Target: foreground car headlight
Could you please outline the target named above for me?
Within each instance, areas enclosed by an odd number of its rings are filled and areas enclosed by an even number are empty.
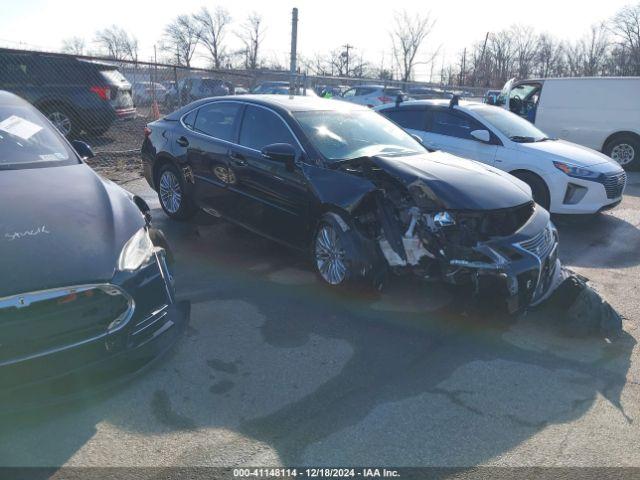
[[[564,173],[569,176],[577,178],[594,179],[598,178],[600,175],[600,173],[575,165],[569,163],[554,161],[553,163],[556,168]]]
[[[153,254],[154,246],[148,233],[147,229],[143,227],[139,230],[127,241],[122,250],[118,262],[118,270],[125,271],[135,271],[145,264],[149,262]]]

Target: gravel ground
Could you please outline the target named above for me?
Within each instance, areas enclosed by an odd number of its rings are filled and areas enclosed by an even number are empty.
[[[608,301],[624,316],[625,335],[613,343],[598,339],[570,339],[559,332],[563,318],[552,318],[543,311],[530,313],[507,325],[490,318],[452,315],[446,305],[450,300],[442,291],[402,279],[394,280],[379,297],[366,298],[326,292],[311,272],[306,258],[233,226],[204,216],[189,225],[170,222],[160,210],[154,193],[140,179],[125,186],[150,201],[156,225],[164,230],[176,255],[175,273],[180,297],[193,301],[191,326],[169,357],[128,385],[87,401],[0,420],[0,465],[89,466],[378,465],[401,466],[640,466],[640,356],[637,348],[640,274],[640,175],[632,173],[626,197],[616,210],[584,220],[559,220],[562,262],[588,277]]]

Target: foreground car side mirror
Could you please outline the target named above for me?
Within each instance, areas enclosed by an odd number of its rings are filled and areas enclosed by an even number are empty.
[[[485,143],[489,143],[491,139],[491,137],[489,131],[485,130],[475,130],[470,132],[470,134],[473,138],[477,140]]]
[[[262,156],[268,159],[284,163],[287,167],[288,170],[293,170],[296,157],[296,150],[292,145],[285,143],[276,143],[265,146],[261,151]]]
[[[82,141],[74,140],[70,143],[78,155],[84,160],[89,159],[94,157],[95,155],[91,147],[86,143]]]

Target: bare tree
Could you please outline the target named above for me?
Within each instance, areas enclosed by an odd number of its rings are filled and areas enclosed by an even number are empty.
[[[263,25],[263,20],[262,16],[255,12],[252,12],[241,26],[241,32],[237,34],[244,45],[242,53],[244,57],[244,67],[247,69],[256,69],[260,66],[259,55],[259,49],[264,37],[265,31]]]
[[[214,68],[221,68],[224,63],[227,56],[224,42],[226,31],[232,20],[231,16],[225,8],[221,7],[216,7],[212,14],[207,7],[202,7],[201,11],[194,15],[194,19],[199,23],[201,30],[200,40],[209,52]]]
[[[75,36],[62,40],[62,52],[77,55],[84,55],[85,51],[85,43],[84,39],[80,37]]]
[[[178,15],[175,19],[166,26],[164,31],[163,42],[161,48],[169,54],[170,58],[175,58],[175,64],[190,67],[192,59],[201,37],[201,25],[192,16],[186,15]]]
[[[511,28],[511,37],[513,42],[514,52],[514,57],[516,64],[515,71],[517,78],[527,78],[533,70],[533,63],[536,55],[537,45],[537,37],[534,32],[533,27],[529,26],[516,25]]]
[[[588,76],[602,75],[606,73],[604,70],[607,60],[607,56],[610,44],[607,30],[604,24],[591,26],[589,34],[582,40],[585,54],[583,70],[582,74]]]
[[[424,42],[432,32],[435,25],[435,19],[432,19],[429,13],[423,15],[416,13],[410,13],[405,10],[395,14],[395,24],[393,29],[390,33],[394,58],[400,72],[400,76],[403,81],[409,81],[413,74],[414,68],[417,63],[417,56]]]
[[[616,56],[622,61],[628,60],[628,75],[640,75],[640,2],[634,6],[629,5],[621,9],[614,17],[611,22],[611,28],[618,42],[618,47],[616,50]]]
[[[96,31],[95,42],[108,56],[117,60],[131,60],[136,61],[138,57],[138,42],[134,35],[129,35],[123,28],[113,25],[102,30]]]
[[[551,36],[543,33],[538,37],[535,64],[536,62],[537,75],[541,77],[558,76],[562,76],[564,69],[564,52],[561,44]]]

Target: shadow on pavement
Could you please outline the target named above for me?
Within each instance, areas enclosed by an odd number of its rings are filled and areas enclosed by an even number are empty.
[[[194,301],[191,327],[169,358],[128,386],[91,400],[0,420],[0,463],[4,465],[57,465],[87,462],[102,465],[221,465],[310,464],[314,465],[473,466],[504,456],[547,428],[581,418],[601,397],[610,403],[625,424],[632,421],[621,400],[635,342],[628,334],[612,345],[598,340],[573,340],[561,337],[542,309],[511,324],[453,311],[444,291],[399,278],[383,296],[341,295],[323,290],[310,272],[305,259],[284,248],[225,223],[202,226],[160,222],[177,256],[176,276],[181,295]],[[558,436],[550,437],[548,451],[533,451],[526,459],[534,465],[561,447]]]

